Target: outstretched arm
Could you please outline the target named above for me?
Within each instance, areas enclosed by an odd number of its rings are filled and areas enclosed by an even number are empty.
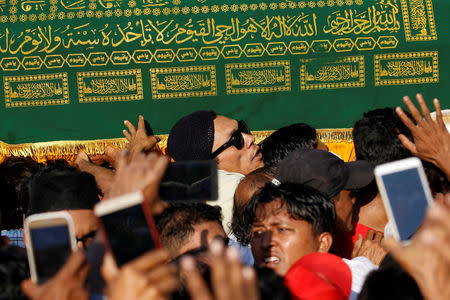
[[[408,96],[405,96],[403,100],[417,124],[416,126],[412,120],[408,117],[400,107],[396,107],[396,113],[402,121],[410,130],[414,139],[414,143],[401,133],[399,137],[404,147],[408,149],[412,154],[422,159],[430,162],[434,164],[442,170],[450,181],[450,135],[443,121],[441,109],[438,99],[434,99],[434,104],[436,111],[436,121],[431,118],[429,110],[422,95],[418,93],[416,97],[422,112],[423,117]]]

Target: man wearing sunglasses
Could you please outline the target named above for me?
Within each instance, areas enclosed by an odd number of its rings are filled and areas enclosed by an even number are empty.
[[[229,232],[231,221],[234,193],[238,184],[243,177],[253,171],[264,166],[261,153],[259,153],[259,146],[255,144],[255,139],[243,121],[237,121],[221,115],[217,115],[214,111],[197,111],[182,118],[175,124],[170,133],[167,144],[168,146],[168,152],[175,161],[192,160],[204,160],[213,159],[217,161],[218,167],[218,201],[211,202],[212,205],[217,205],[221,206],[224,217],[223,224],[227,232]]]

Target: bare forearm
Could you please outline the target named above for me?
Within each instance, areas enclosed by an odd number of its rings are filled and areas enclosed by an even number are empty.
[[[110,169],[100,166],[94,164],[90,162],[84,161],[79,163],[78,162],[77,166],[80,170],[91,174],[95,177],[96,182],[98,186],[104,195],[108,190],[109,190],[114,177],[114,171]]]

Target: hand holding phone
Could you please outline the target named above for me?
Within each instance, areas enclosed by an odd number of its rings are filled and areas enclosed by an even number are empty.
[[[55,275],[66,262],[73,251],[77,249],[73,222],[71,216],[66,212],[51,212],[47,213],[35,214],[27,218],[24,225],[26,245],[32,282],[42,284]]]
[[[42,285],[35,284],[29,279],[24,281],[21,286],[24,293],[30,299],[66,299],[63,295],[70,296],[70,299],[85,300],[89,299],[89,295],[85,283],[90,267],[87,263],[83,250],[79,249],[71,254],[71,255],[63,267],[58,271],[56,275]]]
[[[432,197],[421,161],[417,158],[413,157],[380,165],[375,168],[375,176],[378,187],[381,194],[386,211],[390,220],[394,220],[393,225],[393,235],[397,240],[408,241],[421,224],[425,216],[427,207],[432,203]]]
[[[99,217],[101,221],[101,228],[105,236],[107,241],[106,245],[112,253],[115,259],[116,263],[119,267],[150,250],[161,247],[160,240],[149,208],[141,192],[135,192],[104,201],[97,204],[94,208],[95,215]]]

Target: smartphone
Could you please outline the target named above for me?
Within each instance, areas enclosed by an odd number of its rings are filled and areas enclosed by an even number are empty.
[[[77,244],[72,217],[66,212],[51,212],[47,213],[35,214],[26,218],[24,226],[26,246],[30,269],[31,278],[34,283],[41,284],[53,277],[69,258],[72,252],[77,249]]]
[[[98,203],[94,208],[94,214],[101,219],[100,227],[106,238],[106,246],[114,256],[116,263],[119,267],[139,256],[153,249],[162,247],[148,204],[144,200],[142,192],[137,192],[124,195]]]
[[[393,220],[393,237],[400,241],[408,241],[424,220],[427,208],[432,203],[432,197],[423,167],[421,161],[417,158],[413,157],[380,165],[375,168],[375,176],[377,184],[383,200],[386,211],[390,220]]]
[[[160,198],[168,202],[187,201],[206,201],[217,200],[218,196],[217,179],[217,163],[213,160],[208,160],[204,161],[188,161],[176,162],[169,164],[160,186]]]

